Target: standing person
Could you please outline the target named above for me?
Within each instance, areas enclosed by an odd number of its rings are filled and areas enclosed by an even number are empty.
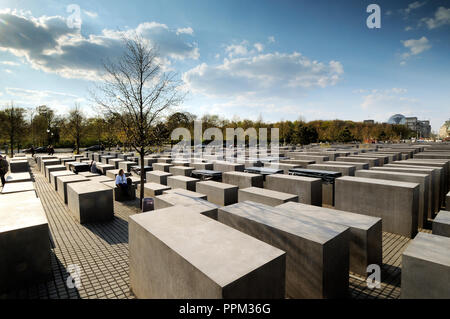
[[[35,154],[35,150],[33,144],[31,147],[31,154],[33,158]]]
[[[92,159],[90,166],[90,172],[96,174],[97,174],[97,169],[96,162],[93,160]]]
[[[5,157],[4,159],[2,155],[0,155],[0,177],[2,184],[2,186],[4,186],[6,182],[4,177],[8,171],[9,170],[8,163]]]
[[[119,173],[116,177],[115,183],[117,187],[119,187],[124,195],[128,196],[130,187],[131,187],[131,179],[126,177],[122,168],[121,170],[120,168]]]
[[[55,152],[54,149],[53,145],[50,145],[50,154],[48,155],[54,155]]]

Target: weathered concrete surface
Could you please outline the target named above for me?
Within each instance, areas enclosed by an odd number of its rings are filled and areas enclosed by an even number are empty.
[[[280,160],[280,163],[289,164],[297,165],[303,168],[307,168],[307,166],[315,163],[315,161],[311,160],[297,160],[290,159],[286,160]]]
[[[266,176],[266,189],[273,190],[298,196],[298,201],[301,203],[319,206],[322,206],[322,180],[318,178],[314,178],[306,177],[277,174]]]
[[[372,152],[371,153],[367,153],[362,155],[353,155],[353,157],[360,157],[373,158],[377,158],[378,160],[378,165],[376,166],[382,166],[389,163],[389,156],[385,155],[379,155],[378,153]]]
[[[147,172],[146,175],[146,182],[150,182],[165,185],[167,185],[167,178],[171,176],[172,176],[172,174],[158,170],[153,170],[155,171]]]
[[[63,170],[65,171],[55,171],[50,173],[50,182],[56,192],[58,190],[57,187],[57,178],[61,176],[65,176],[74,175],[76,174],[68,170]]]
[[[284,175],[285,174],[289,174],[289,170],[297,168],[301,168],[301,166],[297,164],[276,163],[275,163],[264,163],[264,167],[270,168],[283,170]]]
[[[172,159],[167,157],[161,157],[157,159],[157,163],[171,163],[172,161]]]
[[[234,171],[238,171],[243,172],[245,168],[245,165],[243,164],[234,163],[223,161],[215,161],[213,164],[213,170],[218,171],[225,172]]]
[[[368,170],[359,170],[355,173],[357,177],[371,178],[389,180],[404,182],[417,183],[419,184],[419,206],[418,227],[423,228],[427,225],[428,217],[429,201],[429,182],[430,180],[429,175],[423,174],[418,174],[395,172],[384,171]]]
[[[369,164],[369,168],[376,166],[380,166],[379,163],[379,159],[377,158],[363,157],[359,157],[350,156],[346,157],[340,157],[336,158],[336,161],[339,162],[347,162],[347,163],[351,162],[355,162],[359,163],[361,162]]]
[[[27,172],[29,171],[29,167],[28,160],[17,160],[13,161],[10,161],[9,164],[9,171],[12,173],[20,173]]]
[[[218,209],[218,221],[234,228],[280,249],[287,252],[286,267],[286,295],[291,298],[343,298],[347,294],[349,274],[349,228],[341,225],[321,222],[306,216],[299,215],[294,218],[288,217],[280,213],[280,209],[253,202],[244,202]]]
[[[238,194],[238,202],[250,201],[263,204],[270,206],[277,206],[287,202],[298,202],[298,196],[286,193],[265,189],[254,187],[249,187],[251,188],[239,189]]]
[[[41,160],[41,170],[40,168],[41,173],[45,174],[45,166],[50,165],[58,165],[62,162],[59,159],[55,158],[53,159],[51,159]]]
[[[355,168],[355,170],[369,169],[369,164],[367,163],[359,162],[355,162],[337,161],[327,161],[329,162],[325,162],[325,164],[332,165],[337,165],[354,166]]]
[[[123,169],[125,173],[126,172],[129,173],[131,169],[131,167],[137,165],[137,162],[127,161],[123,161],[118,163],[118,167],[119,169]],[[115,168],[116,167],[112,168],[115,169]]]
[[[119,164],[120,162],[124,162],[126,160],[119,158],[113,158],[108,161],[108,164],[113,165],[114,165],[115,169],[119,169]]]
[[[67,203],[67,185],[70,183],[74,183],[85,182],[90,180],[83,176],[75,175],[70,175],[66,176],[60,176],[56,178],[57,184],[57,191],[59,195],[63,200],[66,205]]]
[[[0,195],[0,292],[5,292],[48,280],[51,275],[51,256],[48,221],[40,200],[36,196],[34,191],[12,194]]]
[[[165,190],[164,189],[163,194],[176,194],[189,197],[192,198],[207,200],[207,196],[203,194],[197,192],[193,192],[188,190],[177,188],[175,189],[171,189]]]
[[[450,299],[450,238],[424,233],[419,233],[409,245],[403,253],[402,258],[401,289],[401,299]]]
[[[129,223],[130,285],[134,294],[139,298],[183,298],[190,299],[205,298],[209,299],[224,298],[283,298],[285,293],[285,276],[286,254],[282,251],[242,233],[186,208],[182,211],[179,207],[174,207],[170,213],[149,213],[130,216]]]
[[[263,188],[264,181],[262,176],[263,175],[240,172],[226,172],[222,174],[222,179],[223,183],[234,185],[240,187],[238,188],[258,187]]]
[[[113,189],[101,183],[88,181],[87,182],[71,183],[67,185],[67,189],[68,207],[71,212],[74,219],[81,224],[91,222],[99,222],[111,220],[114,216]]]
[[[115,168],[115,166],[114,165],[104,164],[97,164],[97,171],[103,175],[106,175],[106,172],[109,170],[114,170]],[[125,172],[129,172],[127,171],[125,170]]]
[[[171,166],[173,167],[169,167],[169,173],[170,173],[174,176],[185,176],[189,177],[192,175],[192,171],[196,168],[185,166]],[[173,163],[175,163],[174,161]]]
[[[344,176],[354,176],[355,174],[356,167],[352,165],[344,165],[328,164],[328,162],[324,162],[323,164],[316,164],[308,165],[307,168],[309,169],[322,170],[335,172],[339,172]]]
[[[183,176],[169,176],[171,177],[167,177],[167,186],[171,187],[173,189],[179,188],[189,190],[195,192],[196,190],[196,185],[198,181],[199,183],[199,179]]]
[[[154,196],[162,195],[163,191],[172,189],[170,187],[160,184],[149,182],[151,183],[145,183],[144,186],[144,197],[156,197]]]
[[[63,165],[47,165],[45,168],[45,176],[50,183],[50,174],[48,173],[55,171],[62,171],[66,170],[66,167]]]
[[[120,169],[116,169],[112,170],[108,170],[106,173],[106,177],[110,178],[111,179],[115,180],[116,177],[119,173]],[[130,176],[130,173],[124,172],[125,176]]]
[[[327,156],[313,155],[294,155],[294,159],[299,160],[311,160],[315,161],[315,163],[319,164],[329,160],[331,159]]]
[[[350,271],[354,272],[365,277],[367,276],[367,266],[371,264],[382,265],[382,219],[374,217],[337,210],[298,203],[290,202],[275,207],[280,209],[280,213],[290,217],[295,218],[299,215],[307,216],[315,219],[321,222],[332,223],[349,227],[350,231],[350,242],[349,246],[350,258]]]
[[[212,181],[204,181],[197,183],[197,192],[206,195],[208,201],[217,205],[224,206],[233,204],[238,202],[238,187],[234,185]]]
[[[136,197],[136,191],[137,187],[133,184],[128,188],[126,193],[115,184],[115,181],[109,181],[105,182],[100,183],[111,188],[113,191],[113,197],[114,201],[122,202],[127,201],[134,200]]]
[[[439,213],[433,221],[432,228],[432,233],[435,235],[450,237],[450,211],[440,211]]]
[[[2,194],[8,194],[26,192],[35,190],[33,182],[29,181],[29,182],[8,183],[4,185],[2,190]]]
[[[419,190],[419,184],[402,182],[380,179],[344,176],[340,178],[336,179],[336,209],[376,217],[382,218],[383,222],[383,231],[394,233],[410,238],[414,238],[418,230]]]
[[[99,175],[101,176],[88,177],[89,181],[101,183],[106,182],[114,181],[115,180],[111,178],[103,175]]]
[[[212,163],[193,162],[192,162],[190,164],[191,167],[194,167],[195,170],[213,170],[214,166],[214,164]]]
[[[161,163],[157,162],[159,163],[154,163],[152,166],[154,171],[161,171],[169,173],[170,167],[174,166],[173,164],[165,163]]]
[[[25,172],[23,173],[9,173],[9,174],[5,176],[5,179],[6,183],[28,182],[32,181],[31,178],[31,176],[29,172]]]

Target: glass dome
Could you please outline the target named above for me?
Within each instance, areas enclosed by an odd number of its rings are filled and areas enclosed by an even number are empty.
[[[406,119],[404,115],[400,114],[396,114],[392,116],[391,116],[388,121],[388,124],[406,124]]]

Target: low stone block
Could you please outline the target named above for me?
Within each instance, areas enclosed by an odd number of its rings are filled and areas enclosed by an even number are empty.
[[[115,181],[115,179],[113,179],[107,176],[102,175],[98,175],[100,176],[89,177],[89,181],[91,181],[101,183]]]
[[[329,171],[338,172],[339,172],[344,176],[355,176],[356,166],[350,165],[344,165],[328,164],[328,162],[324,162],[323,164],[316,164],[308,165],[307,167],[308,169]]]
[[[298,202],[298,196],[296,195],[289,194],[271,190],[258,188],[254,187],[249,187],[251,188],[239,189],[238,195],[238,202],[250,201],[263,204],[270,206],[275,206],[280,205],[284,203],[292,201],[293,202]]]
[[[0,195],[0,258],[1,262],[0,271],[0,292],[6,292],[46,281],[51,277],[51,256],[48,221],[40,200],[36,196],[34,191],[14,194]]]
[[[357,157],[349,156],[347,157],[340,157],[336,158],[336,161],[339,162],[361,162],[366,163],[370,166],[368,167],[371,168],[375,166],[380,166],[379,164],[379,160],[378,158],[362,157]]]
[[[192,171],[195,169],[193,167],[183,166],[171,166],[173,167],[169,167],[169,172],[174,176],[186,176],[190,177],[192,175]],[[171,162],[174,164],[177,162]]]
[[[240,188],[256,187],[263,188],[264,180],[262,175],[240,172],[226,172],[222,174],[222,180],[224,183],[234,185],[239,187]]]
[[[403,253],[402,258],[401,287],[401,299],[450,299],[450,287],[448,278],[450,278],[450,238],[426,233],[420,232],[408,246]]]
[[[203,194],[196,192],[191,191],[183,189],[178,188],[176,189],[163,190],[163,194],[175,194],[187,197],[196,199],[200,199],[207,200],[207,196]]]
[[[118,169],[119,167],[119,163],[125,161],[124,159],[118,158],[113,158],[109,160],[108,164],[113,165],[114,165],[115,169]]]
[[[24,172],[26,173],[9,173],[5,178],[6,183],[29,182],[31,182],[32,181],[31,176],[29,172]]]
[[[439,213],[433,221],[432,228],[432,233],[435,235],[450,237],[450,211],[440,211]]]
[[[167,178],[173,175],[170,173],[158,170],[153,170],[155,171],[147,172],[146,175],[146,181],[149,182],[165,185],[167,185]]]
[[[157,163],[163,163],[170,164],[172,161],[172,159],[167,157],[161,157],[157,159]]]
[[[283,170],[284,175],[285,174],[289,174],[289,170],[297,168],[301,168],[301,166],[296,164],[275,163],[264,163],[264,167]]]
[[[65,204],[67,204],[67,185],[71,183],[76,183],[89,181],[86,177],[77,175],[70,175],[66,176],[60,176],[56,178],[57,186],[57,191],[59,195]]]
[[[291,202],[289,202],[275,207],[280,209],[280,213],[289,217],[295,218],[299,215],[310,217],[322,222],[338,224],[344,226],[349,227],[350,231],[350,241],[349,246],[350,258],[349,262],[351,272],[367,277],[367,266],[373,264],[382,265],[382,220],[379,218],[332,209]]]
[[[54,171],[50,173],[50,182],[53,187],[56,192],[57,190],[57,178],[61,176],[72,176],[76,174],[72,172],[67,170],[63,170],[65,171]]]
[[[149,182],[151,183],[145,183],[144,186],[144,197],[154,197],[160,195],[162,195],[164,190],[170,190],[171,188],[167,186],[160,184]]]
[[[27,172],[29,171],[29,167],[28,160],[17,160],[15,161],[11,161],[9,164],[10,168],[9,169],[11,173],[18,173]]]
[[[124,171],[125,172],[130,173],[131,171],[131,167],[137,165],[137,162],[127,161],[121,161],[123,162],[119,162],[118,167],[119,169],[123,169]],[[115,168],[116,167],[112,168],[115,169]]]
[[[336,179],[335,199],[336,209],[376,217],[382,218],[383,222],[383,231],[394,233],[410,238],[414,238],[418,230],[419,194],[419,184],[379,179],[345,176],[340,178]]]
[[[167,186],[171,187],[172,189],[179,188],[188,190],[196,192],[196,185],[199,180],[199,179],[183,176],[169,176],[171,177],[167,177]]]
[[[266,187],[267,189],[290,194],[298,196],[298,202],[311,205],[322,206],[322,180],[319,178],[315,178],[278,174],[274,174],[266,177]]]
[[[33,182],[29,181],[29,182],[8,183],[4,185],[2,190],[2,194],[8,194],[26,192],[35,190]]]
[[[154,163],[152,166],[154,171],[161,171],[169,173],[170,167],[174,166],[172,165],[174,164],[164,163]]]
[[[345,226],[318,221],[310,217],[299,215],[295,218],[288,217],[279,213],[280,209],[253,202],[244,202],[218,209],[218,221],[287,252],[286,265],[286,295],[290,298],[342,298],[348,294],[349,266],[349,228]]]
[[[189,166],[192,167],[196,170],[213,170],[214,166],[213,163],[194,162],[191,162]]]
[[[358,162],[346,162],[342,160],[343,161],[329,161],[324,164],[335,165],[355,166],[355,171],[358,170],[369,169],[369,165],[368,163]]]
[[[50,174],[48,173],[55,171],[62,171],[66,170],[65,166],[63,165],[47,165],[45,168],[45,176],[50,183]]]
[[[104,164],[97,164],[96,167],[97,167],[97,171],[103,175],[106,175],[106,173],[108,170],[112,170],[116,168],[115,167],[114,165]],[[129,172],[127,171],[125,170],[125,172]]]
[[[77,174],[80,176],[83,176],[87,178],[93,177],[97,177],[101,175],[100,174],[89,172],[82,172]]]
[[[243,172],[245,168],[245,165],[243,164],[234,163],[223,161],[215,161],[213,165],[213,170],[218,171],[225,172],[234,171],[238,171]]]
[[[41,160],[41,170],[40,168],[41,173],[45,174],[45,167],[48,165],[57,165],[61,164],[61,162],[60,160],[55,158],[56,159],[53,159]]]
[[[208,201],[217,205],[225,206],[237,203],[238,199],[238,187],[234,185],[227,184],[214,181],[205,181],[197,183],[197,192],[206,195]]]
[[[113,191],[113,195],[114,201],[122,202],[126,201],[135,200],[136,198],[136,189],[137,189],[136,185],[131,185],[126,192],[120,188],[116,186],[115,181],[108,181],[106,182],[102,182],[103,185],[110,187]]]
[[[204,298],[280,298],[284,297],[285,263],[285,253],[280,250],[195,212],[186,207],[182,210],[175,206],[170,213],[148,213],[129,216],[129,225],[130,286],[133,293],[139,298],[185,298],[189,299]],[[173,278],[177,278],[176,284],[172,284]]]
[[[106,177],[107,177],[111,179],[115,180],[116,178],[119,173],[120,169],[117,169],[113,170],[108,170],[106,173]],[[130,176],[130,173],[128,173],[124,172],[125,176]]]

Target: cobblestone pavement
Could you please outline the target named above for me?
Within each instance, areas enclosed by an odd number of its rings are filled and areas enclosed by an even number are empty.
[[[138,200],[124,204],[115,202],[115,219],[110,222],[80,225],[71,216],[67,207],[45,178],[36,169],[32,164],[32,172],[34,179],[36,191],[41,200],[49,222],[52,251],[52,278],[48,282],[15,291],[0,297],[9,298],[56,299],[65,298],[76,299],[83,298],[96,299],[100,298],[125,299],[135,298],[129,287],[128,240],[128,217],[133,214],[138,213]],[[353,274],[350,275],[349,294],[351,298],[363,299],[388,298],[400,298],[401,254],[411,239],[389,233],[383,233],[383,257],[381,289],[368,289],[365,279]],[[81,288],[68,288],[66,284],[70,274],[66,271],[72,265],[77,265],[81,271]]]

